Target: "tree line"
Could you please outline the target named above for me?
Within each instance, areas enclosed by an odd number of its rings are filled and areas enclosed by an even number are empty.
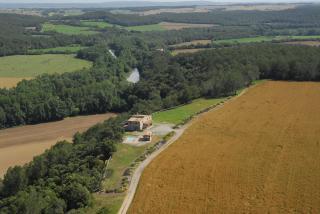
[[[290,24],[296,26],[306,25],[315,27],[319,27],[320,9],[320,5],[307,5],[303,6],[300,6],[296,8],[280,11],[242,11],[240,10],[236,11],[216,10],[206,13],[164,13],[146,16],[142,16],[135,14],[115,14],[107,10],[105,11],[101,10],[91,11],[79,16],[71,16],[67,19],[102,19],[110,23],[124,26],[128,26],[152,24],[163,22],[199,23],[216,24],[233,26],[270,24]]]
[[[0,127],[4,128],[24,124],[30,124],[63,119],[64,117],[82,114],[92,114],[112,111],[117,112],[149,112],[185,103],[202,96],[213,97],[224,96],[232,94],[238,89],[247,86],[254,80],[262,78],[288,80],[319,80],[320,49],[314,47],[294,46],[271,44],[242,45],[223,49],[210,50],[199,53],[180,55],[173,57],[167,52],[153,51],[142,40],[134,40],[127,43],[111,43],[109,48],[103,45],[81,50],[78,55],[82,58],[93,60],[94,64],[92,69],[69,73],[39,76],[33,80],[25,80],[19,83],[15,89],[0,89]],[[125,79],[131,69],[136,64],[141,72],[141,81],[136,84],[128,84]],[[108,49],[112,47],[119,58],[112,57]]]
[[[100,190],[105,167],[105,162],[112,154],[115,151],[117,143],[121,142],[124,132],[122,125],[127,116],[123,115],[116,118],[112,118],[94,126],[82,134],[78,133],[74,135],[73,143],[63,141],[58,143],[41,155],[34,157],[33,161],[23,166],[17,166],[9,168],[2,182],[0,179],[0,213],[6,214],[19,213],[41,213],[45,214],[58,213],[82,213],[80,209],[91,205],[93,201],[91,193]]]

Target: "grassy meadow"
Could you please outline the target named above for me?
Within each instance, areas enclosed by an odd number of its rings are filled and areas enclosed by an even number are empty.
[[[0,77],[34,77],[41,74],[48,73],[50,74],[55,73],[61,73],[70,72],[90,67],[92,63],[88,61],[75,58],[73,55],[57,54],[47,54],[43,55],[19,55],[3,57],[0,58]]]
[[[81,35],[79,34],[86,35],[90,35],[98,33],[97,31],[93,31],[89,28],[91,27],[83,27],[67,25],[59,24],[46,23],[42,25],[42,31],[45,32],[49,32],[53,31],[59,33],[70,35]]]
[[[142,155],[146,148],[146,146],[138,147],[133,146],[125,144],[118,144],[117,147],[117,152],[115,152],[109,164],[108,169],[112,170],[112,175],[103,182],[103,185],[104,189],[114,189],[118,187],[121,180],[121,177],[125,169],[128,168],[131,163],[141,155]]]
[[[113,25],[107,22],[101,21],[83,21],[85,20],[81,21],[81,24],[84,26],[93,27],[102,28],[113,27]]]
[[[201,98],[193,101],[192,103],[188,104],[172,109],[155,113],[152,115],[153,117],[154,122],[159,123],[163,123],[178,124],[182,122],[194,114],[209,107],[219,103],[225,100],[227,98],[223,98],[207,99]]]

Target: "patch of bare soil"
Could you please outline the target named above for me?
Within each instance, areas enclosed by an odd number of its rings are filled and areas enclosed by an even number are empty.
[[[45,123],[34,125],[28,125],[1,130],[0,131],[0,176],[1,178],[10,166],[22,165],[32,160],[34,156],[38,155],[42,153],[53,145],[58,141],[63,140],[71,140],[73,136],[76,132],[83,132],[95,124],[103,121],[111,117],[115,116],[115,114],[108,113],[98,115],[82,116],[67,118],[61,121]]]

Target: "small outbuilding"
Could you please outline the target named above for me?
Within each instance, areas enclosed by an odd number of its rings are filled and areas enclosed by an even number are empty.
[[[152,139],[152,132],[150,131],[148,131],[144,133],[142,137],[142,141],[151,141]]]

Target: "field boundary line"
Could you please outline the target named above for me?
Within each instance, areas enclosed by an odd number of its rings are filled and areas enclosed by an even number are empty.
[[[254,84],[243,90],[238,94],[213,108],[208,111],[198,114],[191,120],[187,123],[179,128],[175,130],[175,135],[165,144],[160,148],[154,152],[143,161],[135,170],[131,178],[131,179],[127,193],[123,202],[118,212],[118,214],[126,214],[134,198],[139,182],[141,175],[144,170],[151,162],[154,159],[162,152],[166,149],[178,139],[184,132],[189,126],[191,126],[196,119],[208,112],[214,111],[219,109],[229,102],[234,100],[238,98],[244,94],[250,89],[255,87],[260,84]]]

